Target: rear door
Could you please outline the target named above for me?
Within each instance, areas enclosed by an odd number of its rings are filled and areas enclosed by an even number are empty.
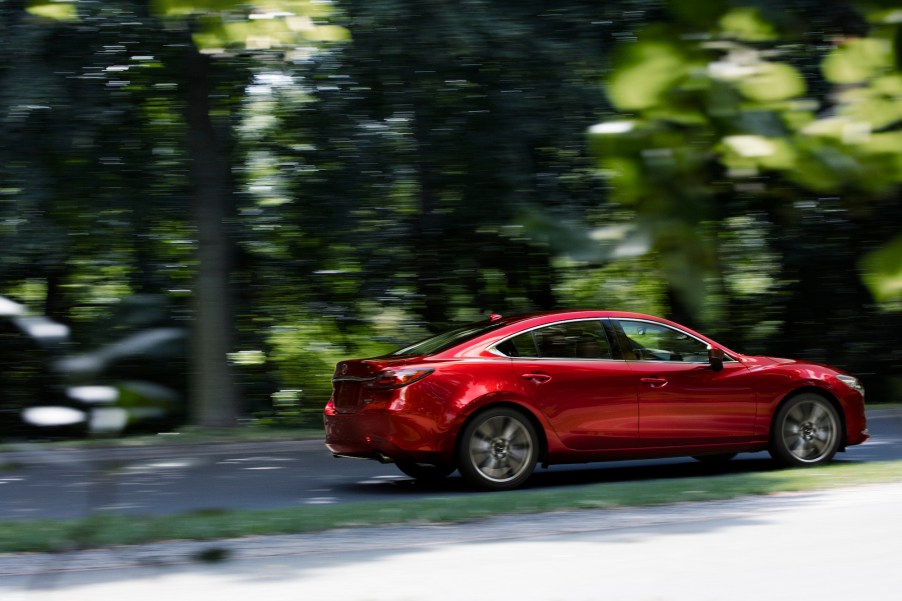
[[[518,335],[496,346],[496,350],[512,358],[512,367],[516,377],[522,379],[533,404],[544,414],[563,443],[573,450],[592,450],[634,448],[638,443],[638,406],[634,374],[625,362],[614,358],[609,334],[600,319],[583,319],[566,321],[540,327]]]

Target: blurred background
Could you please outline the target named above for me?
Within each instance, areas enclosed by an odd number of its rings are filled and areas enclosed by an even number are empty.
[[[900,401],[902,393],[902,13],[897,0],[560,0],[262,0],[250,2],[223,0],[0,0],[0,437],[152,431],[184,425],[318,426],[336,360],[379,354],[455,323],[510,313],[557,308],[636,310],[666,316],[707,333],[737,351],[818,360],[845,368],[865,380],[870,402]]]

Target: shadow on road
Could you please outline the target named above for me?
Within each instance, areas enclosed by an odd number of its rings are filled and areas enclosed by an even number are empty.
[[[719,464],[703,463],[690,458],[678,458],[662,460],[614,462],[557,466],[546,469],[539,467],[530,479],[519,490],[540,490],[592,484],[703,477],[734,474],[770,472],[783,469],[762,452],[745,458],[741,457]],[[334,485],[334,491],[361,494],[365,491],[370,494],[406,496],[411,495],[477,492],[456,473],[444,480],[436,482],[421,482],[405,477],[378,481],[348,482]],[[857,460],[837,458],[833,464],[846,464],[863,463]]]

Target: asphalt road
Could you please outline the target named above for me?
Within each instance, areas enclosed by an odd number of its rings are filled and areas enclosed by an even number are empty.
[[[368,461],[332,458],[320,441],[253,443],[70,451],[33,446],[21,451],[0,453],[0,520],[83,517],[102,510],[131,515],[164,515],[203,510],[275,508],[304,505],[401,500],[451,494],[472,494],[456,474],[436,486],[420,484],[401,474],[394,466]],[[539,469],[523,490],[567,486],[584,483],[621,481],[775,469],[766,453],[741,455],[724,466],[703,465],[691,459],[601,463]],[[902,459],[902,412],[895,410],[875,410],[868,413],[872,440],[837,456],[836,462],[863,462]]]
[[[846,489],[632,509],[596,510],[501,517],[460,525],[403,526],[330,531],[322,534],[247,538],[209,543],[180,542],[61,554],[0,556],[0,597],[6,601],[155,601],[166,598],[217,601],[327,599],[331,601],[457,601],[461,599],[497,599],[523,601],[796,601],[800,599],[843,601],[854,599],[894,600],[899,598],[898,560],[902,553],[902,520],[897,519],[902,498],[902,482]],[[225,561],[200,564],[198,554],[216,548]]]

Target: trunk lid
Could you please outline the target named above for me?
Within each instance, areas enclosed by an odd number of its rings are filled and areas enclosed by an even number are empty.
[[[336,366],[332,381],[333,387],[333,402],[337,413],[355,413],[362,404],[365,383],[374,380],[377,375],[387,369],[402,367],[421,360],[421,357],[376,357],[378,358],[341,361]]]

